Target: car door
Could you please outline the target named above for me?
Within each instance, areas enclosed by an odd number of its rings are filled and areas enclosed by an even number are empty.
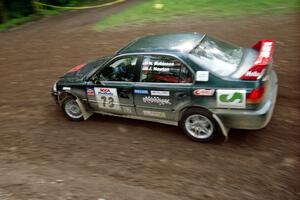
[[[134,107],[133,90],[134,82],[136,78],[136,70],[139,62],[139,56],[132,55],[130,56],[123,56],[115,58],[97,72],[91,79],[87,85],[87,98],[90,106],[94,111],[99,112],[130,115],[137,115]]]
[[[191,87],[193,80],[193,75],[190,69],[180,59],[167,55],[144,55],[141,63],[139,80],[134,87],[134,101],[137,113],[140,116],[154,118],[159,118],[169,120],[176,120],[176,111],[191,101]]]

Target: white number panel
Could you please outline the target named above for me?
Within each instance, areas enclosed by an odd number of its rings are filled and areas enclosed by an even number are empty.
[[[101,88],[95,87],[95,93],[99,108],[106,109],[117,110],[121,110],[119,103],[119,97],[118,99],[117,89],[115,88]]]

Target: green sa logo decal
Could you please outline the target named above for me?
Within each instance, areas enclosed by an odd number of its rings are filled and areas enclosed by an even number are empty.
[[[243,99],[243,94],[239,92],[236,92],[232,94],[224,94],[220,95],[219,99],[221,99],[219,100],[225,103],[231,102],[242,103],[244,98]]]
[[[245,95],[246,97],[246,90],[217,90],[217,106],[223,108],[245,108],[246,106],[245,101],[246,103]]]

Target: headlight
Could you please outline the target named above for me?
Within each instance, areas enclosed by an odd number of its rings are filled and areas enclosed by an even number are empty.
[[[53,92],[57,92],[57,81],[56,81],[53,86]]]

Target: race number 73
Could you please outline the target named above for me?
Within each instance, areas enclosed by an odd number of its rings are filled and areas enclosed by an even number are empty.
[[[107,107],[112,108],[114,107],[114,98],[113,97],[109,97],[101,96],[102,103],[103,107]]]
[[[121,110],[119,103],[118,95],[117,90],[116,88],[105,88],[95,87],[94,90],[95,90],[95,94],[99,109],[103,108],[108,109],[117,110]]]

